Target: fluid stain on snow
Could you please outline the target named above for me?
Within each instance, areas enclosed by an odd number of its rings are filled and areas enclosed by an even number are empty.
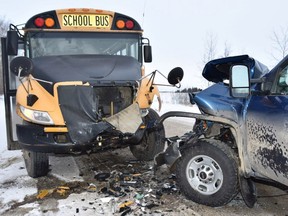
[[[274,129],[272,125],[266,125],[253,121],[249,121],[248,124],[249,131],[248,133],[249,137],[253,140],[253,143],[261,143],[256,148],[254,154],[256,161],[259,161],[264,168],[270,168],[275,174],[277,176],[280,174],[287,178],[288,176],[288,152],[286,147],[283,142],[279,142],[276,136],[276,129]]]

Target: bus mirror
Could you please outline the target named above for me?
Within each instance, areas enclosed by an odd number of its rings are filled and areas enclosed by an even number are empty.
[[[17,55],[18,53],[18,39],[19,39],[17,31],[12,30],[8,30],[10,31],[7,31],[7,54],[10,55]]]
[[[18,56],[20,57],[16,57],[11,61],[10,65],[10,69],[12,73],[18,77],[23,77],[27,76],[32,73],[33,68],[33,64],[32,60],[28,58],[23,56]]]
[[[152,47],[149,45],[145,45],[144,48],[144,61],[148,63],[152,62]]]
[[[173,69],[172,69],[168,75],[167,79],[168,79],[169,84],[174,85],[178,84],[179,83],[180,83],[183,78],[184,74],[183,69],[181,67],[177,67]]]

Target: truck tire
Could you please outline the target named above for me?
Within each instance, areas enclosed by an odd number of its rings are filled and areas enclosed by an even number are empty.
[[[238,171],[238,165],[233,152],[231,148],[221,141],[213,140],[199,140],[198,142],[184,151],[181,158],[177,162],[177,167],[176,171],[177,181],[181,191],[187,198],[197,203],[214,207],[222,206],[230,202],[239,192]]]
[[[32,151],[23,150],[23,156],[27,172],[30,177],[35,178],[43,176],[46,176],[49,171],[49,157],[47,153],[32,152]]]
[[[151,131],[147,130],[146,131],[142,139],[139,144],[130,146],[130,149],[132,153],[138,160],[147,161],[153,160],[155,155],[163,151],[165,146],[165,132],[163,124],[161,124],[160,130],[155,130]],[[144,121],[146,122],[159,119],[159,116],[156,111],[152,110],[154,109],[149,109],[149,113],[145,117]]]

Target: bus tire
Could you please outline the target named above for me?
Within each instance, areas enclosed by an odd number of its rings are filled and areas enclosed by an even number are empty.
[[[27,172],[30,177],[35,178],[43,176],[46,176],[49,171],[49,157],[47,153],[34,152],[26,150],[23,150],[23,156]]]
[[[156,155],[164,150],[165,144],[165,132],[163,124],[160,126],[160,130],[155,130],[149,131],[149,129],[145,131],[145,133],[142,139],[139,144],[130,146],[130,149],[132,153],[138,160],[147,161],[153,160],[155,156]],[[146,122],[155,120],[159,119],[159,116],[156,111],[152,110],[154,109],[149,109],[149,113],[145,117],[144,121]]]
[[[239,192],[238,171],[238,164],[232,149],[223,142],[216,140],[200,140],[184,151],[181,158],[177,162],[176,177],[177,175],[177,183],[182,193],[189,199],[197,203],[214,207],[222,206],[230,202]]]

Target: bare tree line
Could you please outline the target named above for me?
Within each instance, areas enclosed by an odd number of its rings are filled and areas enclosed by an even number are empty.
[[[282,26],[279,31],[274,30],[273,33],[271,40],[272,40],[273,48],[274,52],[272,53],[271,54],[274,59],[278,62],[285,57],[288,53],[288,26],[284,28]]]
[[[225,40],[223,52],[219,54],[217,48],[218,43],[216,35],[211,32],[207,34],[206,39],[204,42],[204,52],[202,62],[204,66],[207,62],[208,62],[213,59],[230,56],[232,53],[232,49],[230,44],[226,41]],[[270,37],[272,44],[272,50],[270,54],[276,62],[278,62],[284,58],[288,53],[288,26],[286,27],[281,27],[278,31],[274,30],[271,37]]]

